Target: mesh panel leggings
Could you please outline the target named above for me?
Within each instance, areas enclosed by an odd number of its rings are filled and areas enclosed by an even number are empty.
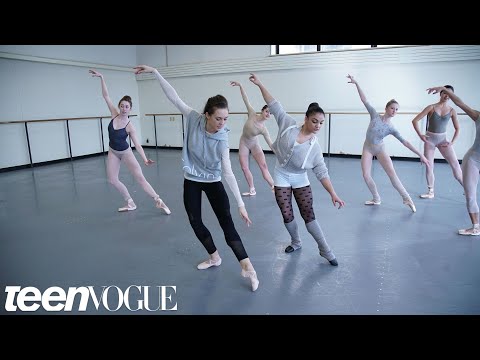
[[[204,224],[202,220],[201,207],[202,191],[205,193],[224,233],[227,244],[233,251],[238,261],[248,258],[248,256],[238,233],[235,228],[230,211],[230,206],[228,197],[222,182],[204,183],[184,179],[184,191],[183,196],[184,204],[190,223],[195,234],[209,254],[213,254],[217,249],[214,243],[210,232]]]

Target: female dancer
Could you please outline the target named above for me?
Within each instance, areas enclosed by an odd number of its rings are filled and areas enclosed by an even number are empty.
[[[249,168],[249,154],[251,152],[259,167],[265,180],[269,185],[269,187],[273,190],[274,183],[266,163],[265,156],[258,140],[258,135],[262,134],[268,145],[272,150],[272,142],[268,131],[265,125],[265,121],[270,117],[270,112],[267,104],[263,107],[260,115],[257,115],[255,111],[249,102],[247,95],[240,83],[236,81],[231,81],[230,85],[239,87],[244,102],[247,108],[248,114],[248,118],[244,125],[242,134],[240,138],[239,147],[239,158],[242,170],[244,174],[250,190],[241,194],[245,196],[253,196],[257,194],[254,186],[252,173]]]
[[[386,136],[391,135],[395,136],[403,145],[420,157],[420,161],[428,167],[428,160],[406,140],[401,136],[399,132],[390,121],[396,114],[398,110],[398,102],[393,99],[388,102],[385,107],[385,113],[381,117],[372,106],[368,102],[364,93],[352,75],[346,75],[351,80],[348,81],[356,86],[361,100],[370,114],[371,119],[367,131],[362,153],[361,162],[363,176],[366,183],[374,198],[365,202],[365,205],[381,205],[381,199],[374,181],[371,175],[373,156],[376,156],[389,178],[393,186],[399,193],[404,202],[413,212],[417,212],[415,206],[410,196],[400,181],[395,171],[392,160],[386,152],[383,140]]]
[[[134,126],[129,120],[129,116],[132,106],[132,101],[130,96],[126,95],[119,101],[118,109],[114,106],[109,96],[108,90],[103,75],[95,70],[88,70],[93,77],[101,77],[102,94],[110,110],[112,118],[108,126],[109,138],[109,148],[107,160],[107,171],[108,181],[120,192],[127,203],[126,206],[117,209],[121,212],[128,211],[132,211],[137,208],[125,185],[119,179],[120,162],[126,163],[125,164],[136,180],[142,187],[146,193],[152,197],[155,202],[157,208],[161,209],[167,214],[171,213],[170,209],[166,205],[145,178],[139,164],[126,140],[129,135],[147,167],[155,162],[147,158],[141,145],[137,138]]]
[[[476,236],[480,235],[479,214],[479,207],[477,201],[477,188],[479,179],[480,167],[480,111],[472,109],[467,105],[457,96],[453,93],[452,89],[445,87],[435,87],[427,89],[429,94],[432,93],[436,94],[438,92],[447,94],[452,101],[459,107],[475,122],[476,130],[476,134],[474,142],[470,149],[465,154],[462,161],[463,179],[463,184],[465,193],[467,209],[472,223],[472,228],[458,230],[459,235],[467,235]]]
[[[338,266],[338,262],[327,242],[320,226],[316,219],[313,207],[313,195],[306,169],[312,169],[316,176],[330,196],[334,207],[337,203],[341,209],[346,203],[338,197],[329,178],[328,171],[324,161],[322,149],[316,140],[316,134],[325,120],[325,113],[317,103],[310,104],[306,113],[303,126],[297,126],[295,119],[286,113],[282,106],[269,92],[254,73],[249,78],[251,82],[258,86],[266,103],[277,121],[279,128],[278,134],[273,146],[277,159],[274,172],[275,196],[283,218],[284,224],[291,237],[291,244],[285,248],[285,252],[289,253],[301,248],[301,241],[292,208],[292,191],[307,229],[317,243],[321,256],[327,259],[332,266]]]
[[[236,198],[240,214],[247,224],[251,224],[234,175],[231,166],[228,143],[228,130],[225,126],[229,113],[227,100],[220,94],[209,98],[201,114],[191,108],[182,101],[175,90],[154,67],[143,65],[135,66],[135,73],[153,73],[158,80],[162,89],[167,97],[178,110],[183,114],[187,124],[182,154],[184,177],[184,192],[183,196],[184,204],[190,223],[197,237],[209,254],[210,258],[196,266],[200,271],[215,266],[220,266],[222,260],[214,243],[210,232],[203,223],[201,211],[202,191],[205,193],[222,228],[227,243],[233,251],[241,267],[241,275],[250,279],[252,291],[257,290],[259,282],[255,271],[232,220],[229,200],[221,179],[222,172],[228,185]]]
[[[423,199],[429,199],[434,198],[434,183],[435,179],[433,171],[434,165],[434,158],[435,150],[437,147],[442,155],[452,168],[453,174],[456,180],[463,186],[462,177],[462,171],[453,147],[453,143],[457,138],[459,134],[459,126],[455,109],[448,105],[449,95],[445,92],[441,90],[439,102],[429,105],[412,120],[413,127],[421,139],[424,143],[424,154],[429,162],[426,173],[426,177],[428,189],[427,193],[419,196]],[[446,138],[446,127],[451,118],[455,132],[450,142]],[[426,133],[422,134],[419,128],[418,122],[427,115],[428,124]],[[453,93],[455,89],[450,85],[444,85],[448,89]]]

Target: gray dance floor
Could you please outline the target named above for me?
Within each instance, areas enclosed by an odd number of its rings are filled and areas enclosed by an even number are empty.
[[[239,217],[234,197],[227,188],[235,224],[259,277],[260,285],[256,292],[251,292],[249,280],[241,277],[239,264],[223,238],[223,234],[205,196],[203,206],[204,222],[210,230],[223,260],[222,266],[200,271],[195,266],[207,258],[207,253],[196,238],[188,222],[182,199],[183,179],[180,150],[146,149],[147,155],[157,163],[142,168],[147,179],[173,211],[170,216],[163,214],[123,166],[119,176],[129,189],[138,207],[136,211],[118,214],[117,208],[123,205],[123,198],[106,180],[105,156],[100,156],[0,173],[0,281],[2,292],[1,314],[143,314],[172,315],[236,314],[241,315],[316,314],[480,314],[480,237],[457,236],[457,229],[470,226],[462,189],[454,179],[447,163],[435,163],[436,197],[430,201],[417,198],[426,188],[424,168],[418,162],[394,160],[398,175],[415,201],[417,212],[412,213],[392,186],[376,160],[374,166],[374,176],[382,198],[381,206],[368,207],[362,203],[371,197],[362,177],[359,159],[333,157],[326,160],[336,192],[347,204],[343,210],[334,209],[327,192],[310,172],[316,216],[340,265],[335,268],[319,255],[316,244],[307,231],[295,205],[296,216],[304,245],[301,250],[287,255],[283,250],[289,243],[289,238],[273,196],[255,163],[251,164],[257,190],[257,196],[244,199],[254,226],[247,227]],[[41,304],[35,312],[5,311],[5,286],[34,287],[43,293],[47,288],[60,287],[66,292],[69,288],[90,286],[99,297],[103,287],[107,287],[107,305],[96,308],[90,298],[85,311],[78,311],[80,302],[76,299],[71,312],[60,311],[48,312],[38,299],[25,305]],[[166,286],[164,309],[170,309],[176,304],[177,310],[131,311],[118,300],[118,288],[123,294],[130,285],[149,287],[150,308],[158,308],[159,286]],[[238,161],[238,153],[231,152],[232,166],[242,191],[248,189]],[[128,297],[133,310],[141,296],[132,288]],[[274,155],[266,154],[269,167],[273,173]]]

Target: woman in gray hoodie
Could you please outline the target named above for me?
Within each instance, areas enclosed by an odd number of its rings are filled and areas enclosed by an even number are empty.
[[[338,261],[327,243],[322,230],[316,219],[313,208],[313,196],[306,169],[312,169],[317,178],[330,195],[334,207],[337,203],[341,209],[346,203],[338,197],[329,178],[328,171],[323,158],[323,152],[316,139],[315,135],[320,129],[325,120],[325,113],[316,102],[309,105],[303,125],[297,126],[296,120],[285,112],[281,105],[268,91],[255,74],[251,74],[250,81],[259,87],[263,97],[279,126],[278,136],[272,146],[277,159],[274,172],[274,187],[276,200],[282,214],[285,226],[291,237],[291,244],[285,248],[285,252],[289,253],[301,248],[301,241],[292,208],[292,191],[308,231],[318,244],[320,255],[328,260],[332,266],[338,266]]]
[[[232,170],[229,154],[228,135],[229,129],[224,126],[229,114],[227,101],[221,94],[209,98],[201,114],[191,108],[182,101],[175,90],[155,68],[145,65],[135,66],[135,73],[153,73],[159,81],[163,91],[172,104],[182,113],[187,124],[182,153],[184,177],[184,192],[183,196],[184,204],[191,225],[197,237],[210,255],[209,259],[199,264],[197,268],[201,270],[220,265],[222,261],[216,248],[211,234],[202,221],[201,208],[202,190],[206,195],[208,199],[224,233],[226,241],[233,251],[241,267],[241,275],[250,279],[253,292],[258,288],[259,283],[256,273],[235,227],[231,216],[229,200],[221,179],[222,172],[230,189],[236,198],[241,216],[249,226],[251,222],[242,199],[237,182]]]

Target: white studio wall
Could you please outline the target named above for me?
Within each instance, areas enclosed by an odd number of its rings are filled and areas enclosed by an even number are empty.
[[[308,104],[315,101],[327,112],[327,120],[318,137],[323,150],[336,154],[360,155],[369,118],[354,86],[347,83],[346,74],[354,75],[377,111],[382,112],[387,101],[394,98],[400,103],[400,113],[392,121],[403,136],[419,149],[422,145],[411,124],[412,118],[427,105],[438,101],[438,95],[428,95],[425,89],[431,86],[450,84],[454,86],[457,94],[471,107],[480,108],[480,90],[477,85],[480,72],[480,46],[446,45],[402,47],[289,55],[270,56],[270,45],[70,45],[66,46],[42,45],[0,45],[0,100],[3,110],[0,116],[0,168],[30,164],[24,123],[9,123],[15,121],[92,117],[105,116],[100,125],[100,119],[89,120],[85,119],[69,121],[70,145],[68,145],[66,121],[42,122],[28,125],[33,163],[68,158],[71,152],[73,157],[98,153],[108,149],[107,129],[109,112],[101,94],[100,79],[89,76],[88,69],[94,68],[104,74],[112,100],[116,103],[125,94],[131,95],[133,102],[132,121],[144,146],[181,147],[183,142],[182,118],[177,109],[170,104],[155,78],[149,74],[134,76],[132,68],[139,63],[157,67],[161,73],[174,87],[185,102],[198,111],[202,111],[207,98],[221,93],[228,99],[231,113],[227,124],[230,129],[230,147],[236,150],[246,116],[246,110],[238,88],[229,86],[231,80],[241,81],[253,106],[258,112],[264,104],[259,89],[247,80],[251,71],[257,73],[274,97],[301,123]],[[474,124],[468,116],[461,115],[459,119],[461,128],[460,137],[454,146],[460,160],[474,141]],[[396,157],[416,157],[411,152],[390,136],[386,141],[389,154]],[[277,127],[273,117],[266,123],[272,138],[276,137]],[[448,124],[448,137],[453,135],[453,126]],[[261,138],[262,147],[268,151],[267,143]],[[157,114],[154,125],[153,117],[145,114]],[[442,158],[437,150],[436,158]]]
[[[476,84],[480,71],[480,46],[418,46],[420,47],[389,48],[310,54],[290,56],[276,56],[253,59],[239,59],[235,61],[211,61],[206,63],[161,67],[157,67],[163,76],[171,83],[185,102],[198,111],[202,111],[207,98],[220,93],[228,99],[231,112],[246,112],[239,90],[230,86],[229,80],[241,81],[253,106],[258,112],[264,104],[259,89],[248,81],[249,72],[256,72],[275,98],[279,100],[287,111],[304,113],[309,103],[316,101],[327,112],[363,112],[360,114],[332,114],[330,151],[335,154],[345,154],[360,155],[369,118],[354,85],[348,83],[346,75],[350,73],[356,77],[370,102],[379,112],[383,112],[385,105],[393,97],[400,103],[400,112],[409,112],[413,114],[399,114],[392,121],[405,138],[419,149],[422,145],[411,124],[413,117],[429,104],[437,102],[439,95],[428,95],[425,89],[431,86],[451,84],[468,105],[480,107],[480,90]],[[149,75],[138,75],[141,106],[149,113],[179,113],[168,101],[155,78]],[[467,116],[460,116],[461,133],[455,147],[460,160],[473,141],[474,124]],[[228,122],[231,148],[236,149],[246,115],[231,115]],[[417,157],[395,139],[386,138],[388,150],[393,157]],[[143,117],[144,138],[153,136],[146,128],[151,119]],[[267,125],[272,136],[276,136],[276,125],[273,119]],[[318,137],[326,139],[320,144],[326,153],[328,133],[322,134]],[[453,125],[448,126],[448,136],[453,135]],[[303,119],[303,114],[295,114],[300,123]],[[327,120],[321,132],[329,130]],[[263,149],[268,149],[266,143],[261,139]],[[169,53],[175,53],[171,46],[167,46]],[[442,158],[437,150],[436,158]]]
[[[66,118],[106,117],[102,122],[103,128],[104,150],[108,149],[108,136],[107,129],[110,113],[102,96],[100,79],[92,77],[88,72],[88,68],[94,68],[104,74],[112,101],[116,103],[125,95],[131,95],[133,103],[133,114],[140,114],[137,83],[131,67],[120,67],[89,62],[82,63],[36,56],[54,53],[54,46],[47,46],[41,54],[41,46],[34,46],[30,49],[26,46],[16,46],[15,50],[31,51],[35,56],[0,53],[0,74],[2,81],[0,88],[1,104],[4,110],[0,116],[0,158],[0,168],[25,165],[30,163],[24,123],[4,123],[9,122],[38,120],[27,125],[33,163],[69,158],[70,154],[67,132]],[[100,130],[100,119],[69,120],[70,143],[72,156],[88,155],[102,152],[102,138]],[[112,47],[84,47],[83,60],[102,61],[111,60]],[[135,47],[129,46],[121,48],[116,46],[117,53],[122,49],[126,58],[133,64],[136,58]],[[133,117],[132,120],[141,136],[139,117]],[[1,46],[0,50],[11,50],[12,46]],[[53,122],[42,122],[46,119],[60,119]]]
[[[36,60],[47,62],[65,62],[70,61],[78,63],[89,63],[120,66],[127,67],[131,67],[135,65],[137,60],[136,45],[0,45],[0,52],[9,54],[22,55],[29,57],[40,57]]]

